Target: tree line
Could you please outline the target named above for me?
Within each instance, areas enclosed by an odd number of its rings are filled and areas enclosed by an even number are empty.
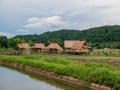
[[[49,32],[49,31],[39,35],[36,34],[32,35],[18,35],[12,38],[8,39],[4,36],[0,36],[0,47],[14,47],[15,49],[15,45],[18,43],[26,42],[31,44],[32,46],[35,43],[45,43],[43,44],[47,45],[52,42],[56,42],[57,43],[63,47],[64,45],[64,40],[83,40],[81,41],[85,40],[92,48],[115,48],[120,49],[120,27],[119,25],[115,25],[113,26],[105,26],[92,28],[84,30],[70,30],[64,29],[62,30]]]

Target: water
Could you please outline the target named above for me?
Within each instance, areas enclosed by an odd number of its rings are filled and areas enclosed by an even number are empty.
[[[62,85],[64,84],[57,83],[53,81],[43,79],[39,78],[37,78],[34,76],[30,74],[23,72],[22,72],[12,69],[5,67],[1,67],[0,65],[0,90],[87,90],[89,89],[82,88],[82,87],[78,89],[70,87],[71,86]]]

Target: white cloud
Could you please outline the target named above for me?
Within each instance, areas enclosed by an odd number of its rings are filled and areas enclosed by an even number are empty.
[[[24,26],[27,28],[57,28],[67,26],[68,22],[69,21],[63,21],[61,17],[59,16],[54,16],[50,17],[42,17],[44,18],[33,17],[28,19],[28,24]]]
[[[20,30],[17,30],[17,32],[29,32],[29,30],[22,29],[18,29]]]
[[[62,15],[66,14],[66,10],[64,9],[55,9],[57,10],[52,10],[51,13],[57,15]]]
[[[9,38],[13,36],[12,34],[4,32],[0,32],[0,36],[7,36]]]
[[[19,33],[24,34],[29,34],[29,30],[24,29],[20,29],[15,32]]]
[[[120,25],[120,0],[68,0],[70,1],[66,0],[2,0],[2,2],[0,4],[0,13],[3,13],[1,14],[0,15],[0,23],[2,23],[2,25],[0,25],[0,30],[4,30],[0,32],[8,31],[6,30],[9,29],[8,32],[12,32],[9,30],[16,30],[16,28],[21,28],[27,27],[25,28],[30,28],[34,29],[29,33],[43,32],[42,30],[57,30],[62,28],[77,29],[82,29],[94,27],[104,25],[111,25],[116,24]],[[25,25],[26,22],[26,20],[29,16],[30,17],[27,24]],[[20,30],[19,33],[24,33],[24,30]],[[41,27],[42,29],[41,31],[40,31],[36,29],[40,29]],[[25,26],[24,27],[23,27],[23,23]],[[18,34],[18,32],[15,33]]]

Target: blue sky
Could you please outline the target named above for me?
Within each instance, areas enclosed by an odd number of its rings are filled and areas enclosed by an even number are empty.
[[[40,34],[47,31],[51,31],[63,29],[76,29],[81,30],[93,27],[101,26],[106,25],[119,25],[120,23],[120,0],[0,0],[0,35],[5,35],[9,37],[11,37],[20,34],[24,35],[25,34]]]

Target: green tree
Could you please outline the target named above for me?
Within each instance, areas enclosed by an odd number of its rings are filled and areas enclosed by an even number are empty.
[[[8,46],[8,40],[6,36],[0,36],[0,47],[3,48],[7,48]]]
[[[105,26],[92,28],[85,30],[69,30],[65,29],[57,31],[47,32],[44,33],[39,35],[36,34],[32,35],[19,35],[15,37],[22,39],[23,39],[27,42],[29,42],[29,40],[30,40],[35,43],[39,43],[40,42],[46,44],[44,45],[48,45],[51,42],[55,42],[61,45],[62,46],[64,46],[64,40],[84,40],[91,43],[91,47],[96,48],[120,48],[119,44],[120,40],[120,25],[115,25],[111,26]],[[116,43],[113,43],[114,42]]]
[[[30,46],[33,46],[34,45],[33,41],[29,40],[28,42]]]
[[[16,45],[22,43],[26,42],[25,41],[21,39],[17,38],[13,38],[9,40],[8,45],[12,48],[16,49]]]

